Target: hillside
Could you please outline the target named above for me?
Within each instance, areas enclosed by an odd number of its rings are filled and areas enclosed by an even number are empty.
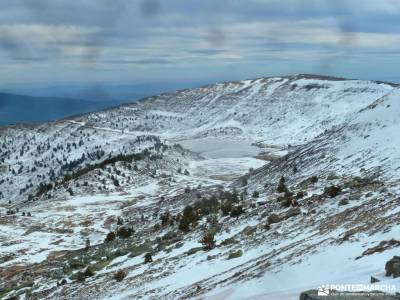
[[[400,90],[396,84],[306,75],[297,75],[223,83],[146,98],[138,102],[65,120],[31,126],[9,126],[1,129],[0,156],[0,277],[6,279],[0,285],[0,295],[53,299],[299,299],[300,293],[325,284],[352,283],[368,284],[372,276],[383,283],[394,284],[400,291],[400,282],[385,275],[385,263],[399,252],[400,213],[399,208],[400,141],[398,135],[400,124]]]
[[[81,120],[99,127],[121,128],[131,131],[143,131],[162,134],[167,137],[180,139],[224,136],[274,144],[302,143],[313,138],[325,130],[342,123],[348,115],[361,109],[383,96],[393,89],[393,85],[367,81],[331,79],[325,80],[302,75],[293,77],[277,78],[265,78],[218,84],[190,90],[185,90],[148,98],[139,102],[102,113],[91,114]]]

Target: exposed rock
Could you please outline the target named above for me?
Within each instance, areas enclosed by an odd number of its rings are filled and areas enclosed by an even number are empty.
[[[249,236],[250,235],[254,234],[256,231],[256,227],[248,226],[244,228],[242,232],[242,234]]]
[[[380,280],[372,276],[371,275],[370,282],[371,284],[375,283],[380,282]]]
[[[204,247],[197,247],[189,249],[186,253],[188,255],[192,255],[204,249],[202,248]]]
[[[223,241],[222,241],[220,245],[224,246],[233,244],[237,242],[233,237],[231,237],[226,239]]]
[[[385,266],[386,276],[392,276],[395,278],[400,277],[400,256],[393,256],[393,258],[386,262]]]
[[[385,250],[400,246],[400,240],[390,239],[392,240],[382,241],[376,246],[369,248],[363,252],[361,256],[360,256],[355,259],[358,259],[364,256],[371,255],[371,254],[384,252]]]
[[[239,249],[240,250],[235,251],[230,253],[227,259],[229,260],[232,259],[241,257],[243,255],[243,251]]]
[[[327,180],[333,180],[338,179],[338,177],[336,173],[334,172],[333,172],[329,173],[329,175],[327,176]]]

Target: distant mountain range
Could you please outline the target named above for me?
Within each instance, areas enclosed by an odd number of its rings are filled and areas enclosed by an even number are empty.
[[[114,100],[92,101],[71,98],[47,97],[36,97],[23,95],[19,95],[7,93],[0,93],[0,126],[19,123],[36,123],[50,121],[64,118],[70,116],[99,110],[121,104],[127,102],[127,100]]]

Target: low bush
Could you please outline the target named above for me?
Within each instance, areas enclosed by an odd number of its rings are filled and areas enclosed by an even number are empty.
[[[88,266],[84,272],[85,277],[90,277],[94,275],[94,273],[91,267]]]
[[[331,185],[333,186],[326,187],[324,191],[324,194],[329,197],[332,198],[336,197],[341,191],[341,188],[338,186]]]
[[[106,237],[105,240],[106,243],[111,242],[115,240],[116,236],[114,232],[109,232]]]
[[[243,207],[240,205],[241,206],[237,206],[233,208],[230,214],[230,217],[238,217],[244,213]]]
[[[84,273],[84,272],[79,271],[76,275],[76,279],[78,282],[82,282],[85,281],[86,277]]]
[[[123,226],[122,226],[117,229],[117,236],[121,238],[127,238],[131,237],[134,232],[134,231],[131,227]]]
[[[121,282],[126,276],[127,275],[125,271],[121,270],[119,270],[114,274],[114,278],[117,282]]]
[[[197,201],[194,203],[194,207],[195,211],[199,213],[201,215],[208,215],[212,213],[216,213],[218,211],[219,207],[219,202],[215,195],[210,197],[211,198],[201,198],[203,199]]]
[[[238,258],[242,256],[243,255],[243,251],[241,250],[236,250],[238,251],[231,252],[228,257],[227,259],[229,260],[232,259]]]
[[[268,224],[272,224],[280,222],[281,220],[279,216],[277,214],[273,213],[274,214],[269,215],[267,219],[268,223]]]
[[[171,224],[172,218],[171,220],[171,216],[169,212],[164,212],[166,213],[161,214],[160,218],[161,222],[161,225],[164,226]]]

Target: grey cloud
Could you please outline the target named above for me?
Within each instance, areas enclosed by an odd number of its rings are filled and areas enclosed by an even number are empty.
[[[167,64],[172,63],[172,60],[170,60],[162,58],[150,58],[148,59],[139,59],[135,60],[129,59],[125,60],[121,59],[120,60],[116,59],[112,60],[102,60],[98,61],[99,63],[116,64],[136,64],[140,65],[159,64]]]
[[[197,49],[193,50],[188,50],[189,53],[205,55],[216,55],[229,52],[228,50],[216,49]]]
[[[72,74],[91,73],[85,69],[85,62],[114,65],[114,69],[123,64],[148,66],[149,72],[136,75],[148,78],[162,75],[151,71],[157,66],[168,69],[170,64],[174,64],[175,72],[193,72],[197,76],[207,78],[207,63],[213,64],[217,61],[221,70],[228,70],[238,60],[249,69],[259,70],[256,60],[260,57],[266,62],[274,62],[279,51],[285,51],[285,59],[293,53],[292,61],[297,59],[299,66],[304,57],[311,59],[315,50],[321,57],[334,54],[338,59],[334,63],[340,63],[340,58],[349,55],[343,49],[348,48],[364,54],[373,43],[375,55],[388,52],[388,44],[392,55],[396,52],[395,37],[385,37],[389,32],[393,35],[400,33],[400,2],[393,0],[315,0],[311,1],[295,0],[204,0],[200,1],[188,0],[95,0],[68,1],[64,0],[1,0],[0,5],[0,25],[41,25],[49,38],[33,39],[30,32],[0,31],[0,63],[24,63],[29,71],[29,64],[49,60],[53,61],[54,69],[60,68],[58,62],[69,61]],[[320,28],[326,31],[315,37],[311,33]],[[379,37],[365,35],[365,33],[377,33]],[[318,55],[314,59],[318,65],[321,59]],[[360,36],[361,46],[355,44]],[[101,77],[99,72],[92,76]],[[68,34],[62,33],[65,28]]]

